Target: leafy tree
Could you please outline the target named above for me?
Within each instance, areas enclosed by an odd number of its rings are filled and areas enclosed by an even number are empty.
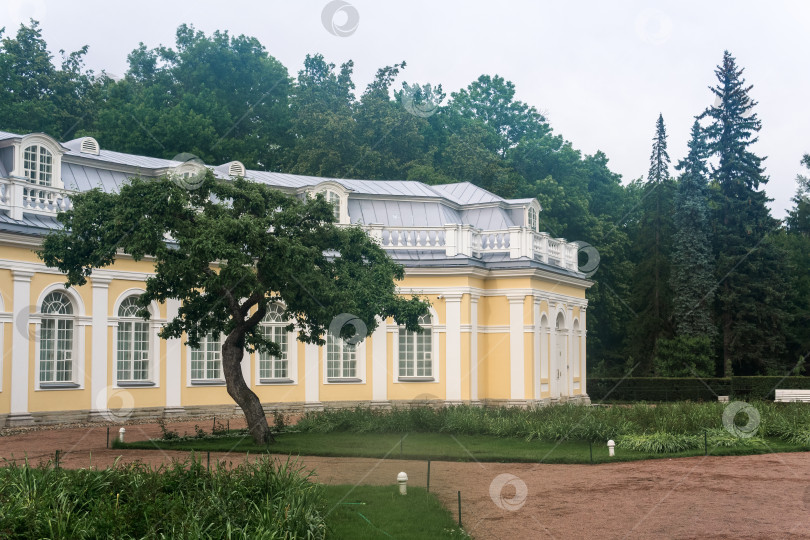
[[[53,64],[53,57],[47,48],[38,22],[31,20],[29,26],[21,24],[15,37],[2,37],[4,28],[0,28],[0,114],[3,121],[2,129],[24,133],[44,132],[62,139],[71,137],[77,129],[89,127],[92,123],[95,80],[91,71],[84,70],[84,57],[88,50],[87,46],[66,55],[63,50],[61,64],[59,69]]]
[[[748,96],[752,86],[746,84],[733,56],[725,50],[722,63],[715,71],[719,84],[709,88],[716,97],[716,105],[706,109],[700,117],[711,120],[706,130],[709,148],[719,161],[713,169],[713,237],[716,266],[717,293],[720,332],[722,337],[723,374],[730,377],[735,370],[747,374],[777,371],[785,349],[784,328],[787,315],[784,310],[786,283],[785,257],[773,239],[779,224],[771,215],[767,207],[768,197],[758,188],[767,182],[761,158],[751,151],[751,147],[757,140],[756,134],[761,128],[761,123],[753,109],[757,104]]]
[[[227,335],[222,345],[222,366],[229,394],[244,411],[251,434],[257,443],[269,442],[271,436],[261,402],[245,383],[240,366],[245,348],[279,354],[279,345],[265,338],[259,326],[271,302],[283,302],[287,314],[295,320],[301,341],[324,344],[323,336],[338,315],[347,312],[359,323],[343,324],[339,331],[343,338],[358,340],[364,337],[359,322],[370,332],[376,327],[376,316],[391,317],[417,331],[419,317],[427,312],[427,304],[418,299],[404,299],[395,295],[394,280],[403,279],[404,271],[358,227],[335,227],[332,206],[321,197],[302,201],[270,187],[239,178],[233,181],[217,181],[209,170],[196,190],[185,189],[168,177],[152,180],[134,178],[116,194],[95,190],[73,195],[73,209],[58,215],[64,229],[45,238],[40,255],[46,264],[67,274],[67,286],[83,285],[94,269],[112,265],[119,250],[139,260],[147,256],[155,257],[155,275],[146,280],[146,292],[139,297],[140,315],[148,318],[146,307],[152,301],[181,300],[179,315],[160,330],[162,339],[187,337],[188,345],[196,348],[206,334]]]
[[[289,136],[290,113],[289,106],[290,81],[286,68],[268,53],[257,39],[243,35],[236,37],[216,30],[210,37],[186,24],[177,29],[175,48],[159,47],[148,50],[143,43],[129,55],[129,71],[124,79],[111,85],[100,106],[99,118],[93,133],[109,149],[170,158],[182,152],[192,152],[208,163],[222,163],[239,159],[249,168],[278,169],[292,142]]]
[[[634,302],[638,315],[631,333],[631,349],[641,364],[640,374],[650,374],[653,370],[653,359],[657,352],[658,340],[671,337],[672,294],[669,284],[669,261],[672,239],[672,203],[674,188],[669,172],[670,160],[667,150],[667,137],[663,118],[660,114],[656,123],[656,131],[653,142],[648,176],[641,202],[642,215],[637,232],[635,247],[638,262],[634,277]]]

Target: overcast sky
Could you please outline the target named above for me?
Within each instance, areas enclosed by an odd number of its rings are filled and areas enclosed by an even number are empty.
[[[665,118],[673,164],[683,157],[693,117],[714,101],[707,88],[716,82],[713,71],[727,48],[745,70],[763,125],[756,151],[763,156],[770,180],[766,187],[776,217],[783,217],[793,195],[802,154],[810,152],[810,105],[807,98],[810,87],[810,1],[680,1],[666,2],[618,1],[605,2],[429,1],[392,2],[364,0],[347,0],[341,6],[327,0],[279,1],[95,1],[3,0],[0,4],[0,25],[12,32],[29,17],[40,21],[50,49],[72,51],[88,44],[87,67],[121,75],[127,70],[126,55],[142,41],[148,46],[173,45],[176,26],[186,22],[207,33],[219,29],[254,36],[295,75],[307,53],[320,53],[336,65],[350,59],[355,61],[355,80],[359,93],[382,66],[406,60],[402,81],[441,84],[448,95],[484,74],[498,74],[516,84],[518,97],[546,114],[554,130],[587,154],[602,149],[610,159],[610,166],[627,181],[646,175],[655,121],[660,111]]]

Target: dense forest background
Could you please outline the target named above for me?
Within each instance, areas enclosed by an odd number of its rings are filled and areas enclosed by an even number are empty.
[[[447,97],[440,84],[394,84],[406,76],[406,62],[380,68],[373,82],[360,92],[354,87],[352,61],[337,67],[318,53],[306,57],[303,69],[293,77],[255,38],[216,32],[208,36],[185,24],[177,29],[175,47],[138,48],[129,54],[129,71],[120,79],[86,70],[83,60],[88,47],[54,58],[34,21],[11,34],[0,33],[0,129],[17,133],[44,132],[62,141],[88,135],[97,138],[104,149],[169,158],[186,151],[213,165],[239,159],[249,168],[342,178],[418,180],[430,184],[468,181],[508,198],[537,197],[542,207],[540,228],[554,236],[589,243],[599,252],[599,265],[588,293],[589,375],[694,376],[808,373],[804,361],[810,342],[810,178],[798,176],[794,206],[784,222],[773,218],[767,206],[765,160],[751,149],[761,125],[741,68],[727,51],[716,69],[717,84],[706,92],[707,108],[696,113],[687,155],[669,158],[664,117],[650,118],[651,154],[648,176],[623,184],[602,152],[585,156],[552,127],[535,107],[515,99],[515,85],[496,75],[484,75]],[[593,265],[583,250],[581,264]],[[810,169],[809,154],[800,159]]]

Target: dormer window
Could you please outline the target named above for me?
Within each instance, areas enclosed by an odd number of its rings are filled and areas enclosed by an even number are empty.
[[[538,216],[537,212],[535,208],[530,207],[528,210],[528,224],[529,228],[533,231],[538,231]]]
[[[53,156],[51,152],[43,146],[37,145],[32,145],[24,148],[23,161],[23,169],[24,175],[31,183],[43,186],[51,186],[53,182]]]

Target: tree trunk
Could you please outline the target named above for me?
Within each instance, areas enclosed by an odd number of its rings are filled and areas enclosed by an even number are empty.
[[[243,376],[241,366],[244,350],[240,344],[243,340],[233,331],[222,345],[222,365],[228,393],[241,408],[245,415],[248,428],[256,444],[265,444],[273,442],[273,437],[268,425],[265,413],[258,397],[247,385]]]
[[[733,372],[731,348],[732,338],[732,319],[731,314],[727,309],[723,314],[723,368],[723,377],[732,377]]]

